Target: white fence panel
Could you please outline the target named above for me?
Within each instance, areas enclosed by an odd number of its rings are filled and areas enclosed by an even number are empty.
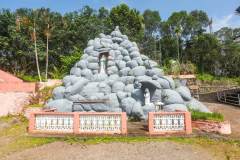
[[[120,133],[121,131],[122,126],[121,121],[121,115],[80,115],[79,120],[79,132],[113,132]]]
[[[64,132],[73,132],[73,115],[43,115],[39,114],[41,115],[36,115],[35,124],[35,129],[41,131]]]

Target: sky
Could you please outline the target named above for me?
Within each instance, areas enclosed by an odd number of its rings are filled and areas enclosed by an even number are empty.
[[[132,8],[135,8],[141,12],[147,9],[155,10],[159,11],[160,14],[163,20],[167,19],[170,16],[172,12],[180,11],[182,10],[191,11],[196,9],[205,11],[213,20],[213,30],[215,31],[223,27],[231,27],[233,28],[240,27],[240,16],[235,15],[234,11],[240,4],[240,0],[0,0],[0,8],[7,8],[13,11],[18,8],[24,7],[25,8],[37,8],[44,7],[49,8],[53,11],[57,11],[63,14],[67,12],[74,11],[81,9],[83,6],[88,5],[93,8],[97,9],[103,6],[108,9],[110,9],[115,6],[119,4],[124,3],[128,5]]]

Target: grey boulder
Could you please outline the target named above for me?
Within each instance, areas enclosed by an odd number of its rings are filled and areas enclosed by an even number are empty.
[[[179,94],[179,93],[173,90],[169,89],[164,89],[162,92],[163,103],[166,105],[173,104],[184,104],[184,102],[182,98]]]
[[[46,107],[50,109],[57,108],[55,109],[59,112],[72,112],[72,104],[74,104],[70,101],[66,99],[55,99],[57,100],[53,100],[51,101],[46,104]]]
[[[123,82],[119,81],[115,82],[112,86],[112,93],[117,93],[119,91],[123,91],[123,90],[125,86]]]
[[[131,115],[133,107],[136,102],[133,98],[129,97],[125,98],[121,101],[121,107],[123,110],[124,111],[128,114],[126,115]]]
[[[54,88],[52,92],[54,100],[55,99],[60,99],[64,98],[65,87],[61,86]]]
[[[138,66],[132,69],[133,75],[134,76],[144,76],[146,71],[146,68],[143,66]]]
[[[183,104],[171,104],[163,106],[163,111],[169,112],[182,111],[188,111],[187,107]]]
[[[193,97],[190,101],[186,102],[185,103],[188,108],[200,111],[201,112],[206,112],[210,113],[211,111],[203,104],[194,98]]]
[[[190,91],[187,87],[183,86],[179,86],[181,87],[176,88],[176,90],[182,97],[185,101],[188,101],[192,99]]]

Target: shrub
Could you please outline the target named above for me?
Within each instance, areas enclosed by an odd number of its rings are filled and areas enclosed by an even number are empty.
[[[32,107],[32,106],[36,107],[40,107],[44,106],[40,104],[45,104],[47,101],[48,100],[52,97],[52,93],[53,89],[57,86],[52,86],[54,87],[46,87],[43,89],[39,91],[35,94],[31,96],[30,100],[30,104],[28,106]]]
[[[181,74],[195,74],[196,72],[196,66],[192,63],[188,61],[189,62],[183,63],[182,63],[180,68],[181,70]]]

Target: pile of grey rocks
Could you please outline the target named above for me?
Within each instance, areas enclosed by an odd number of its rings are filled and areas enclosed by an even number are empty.
[[[129,41],[128,37],[120,32],[119,28],[117,27],[110,35],[100,34],[99,37],[89,41],[86,49],[85,49],[80,61],[77,62],[71,70],[69,75],[65,76],[63,79],[63,86],[56,87],[53,91],[53,98],[49,100],[45,107],[50,108],[55,108],[60,112],[73,112],[73,102],[86,101],[106,101],[106,103],[87,103],[74,105],[74,111],[110,112],[126,112],[129,117],[136,117],[140,119],[146,119],[148,112],[154,112],[155,108],[154,105],[145,105],[144,100],[144,92],[141,87],[143,83],[147,84],[154,88],[154,90],[150,90],[152,102],[163,102],[163,111],[172,111],[179,110],[186,111],[190,108],[196,109],[205,112],[209,112],[208,108],[196,99],[192,98],[189,89],[178,82],[173,80],[171,77],[165,76],[162,69],[158,67],[157,63],[139,52],[139,49],[136,43]],[[106,74],[100,73],[100,54],[104,52],[108,52],[106,71]]]

